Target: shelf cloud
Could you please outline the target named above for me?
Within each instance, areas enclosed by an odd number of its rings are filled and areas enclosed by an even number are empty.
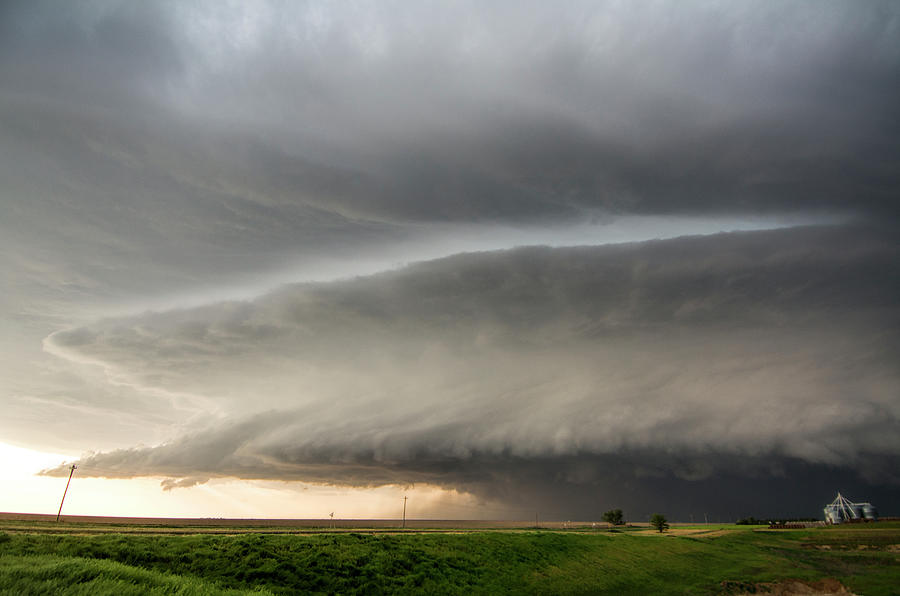
[[[80,461],[83,474],[116,477],[151,475],[195,479],[223,475],[248,478],[299,479],[354,486],[424,482],[490,493],[500,484],[602,484],[607,475],[698,481],[726,473],[753,478],[780,466],[803,464],[855,470],[872,483],[900,483],[890,464],[898,455],[898,341],[892,330],[899,321],[898,244],[878,229],[837,227],[728,234],[608,247],[532,248],[461,255],[377,275],[332,283],[288,286],[254,300],[112,319],[51,335],[45,344],[53,354],[106,366],[110,377],[138,386],[191,395],[217,415],[204,428],[159,446],[97,453]],[[556,468],[557,479],[537,472]]]
[[[297,480],[355,487],[422,482],[462,490],[520,507],[556,502],[560,516],[590,509],[598,492],[650,508],[666,493],[687,509],[704,492],[751,509],[764,486],[795,500],[780,510],[807,514],[839,481],[889,508],[898,506],[898,189],[900,185],[900,9],[895,1],[817,1],[545,2],[124,2],[59,3],[37,0],[0,3],[0,407],[0,441],[59,453],[85,451],[79,471],[101,477],[161,476],[166,489],[184,489],[218,477]]]

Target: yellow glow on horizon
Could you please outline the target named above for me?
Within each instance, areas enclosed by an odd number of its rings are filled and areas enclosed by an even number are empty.
[[[408,496],[407,515],[409,519],[494,519],[511,518],[500,508],[484,504],[471,494],[429,485],[402,486],[390,485],[372,488],[355,488],[266,480],[215,479],[201,485],[164,491],[160,485],[161,478],[110,479],[79,477],[77,469],[63,507],[63,515],[120,516],[131,517],[240,518],[277,518],[326,519],[332,511],[335,519],[398,519],[402,516],[403,496]],[[0,512],[57,514],[67,478],[39,476],[41,470],[57,466],[62,462],[78,460],[76,455],[45,452],[0,443],[0,458],[5,464],[5,482],[0,494]]]

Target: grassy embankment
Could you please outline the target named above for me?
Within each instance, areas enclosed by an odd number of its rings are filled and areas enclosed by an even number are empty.
[[[900,523],[848,527],[766,532],[743,526],[700,528],[699,533],[662,536],[639,531],[611,532],[536,531],[532,532],[485,531],[470,533],[385,533],[182,535],[96,534],[73,525],[71,534],[42,533],[40,524],[0,534],[0,594],[211,594],[253,591],[276,594],[305,592],[344,593],[425,592],[448,593],[503,593],[713,594],[740,591],[752,583],[785,579],[816,580],[832,576],[855,592],[869,596],[897,594],[900,583]]]

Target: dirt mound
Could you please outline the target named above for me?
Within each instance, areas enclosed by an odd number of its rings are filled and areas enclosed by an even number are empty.
[[[786,596],[856,596],[837,580],[832,578],[827,578],[819,581],[811,582],[796,580],[783,580],[779,582],[762,582],[758,583],[727,581],[722,582],[723,593],[736,596],[759,595]]]

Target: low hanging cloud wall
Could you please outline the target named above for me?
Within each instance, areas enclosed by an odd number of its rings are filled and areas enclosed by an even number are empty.
[[[372,276],[330,283],[287,286],[255,300],[114,319],[50,335],[45,348],[59,356],[104,366],[110,379],[177,401],[187,412],[202,413],[191,430],[162,445],[91,454],[81,460],[79,473],[104,477],[167,476],[166,488],[188,486],[215,477],[298,480],[355,486],[425,482],[507,500],[556,498],[555,490],[628,494],[635,486],[715,483],[731,477],[730,487],[764,477],[775,483],[833,474],[872,486],[897,486],[896,463],[900,448],[900,376],[897,325],[900,320],[900,250],[889,234],[874,227],[844,226],[716,235],[627,245],[554,249],[538,247],[461,255]]]

